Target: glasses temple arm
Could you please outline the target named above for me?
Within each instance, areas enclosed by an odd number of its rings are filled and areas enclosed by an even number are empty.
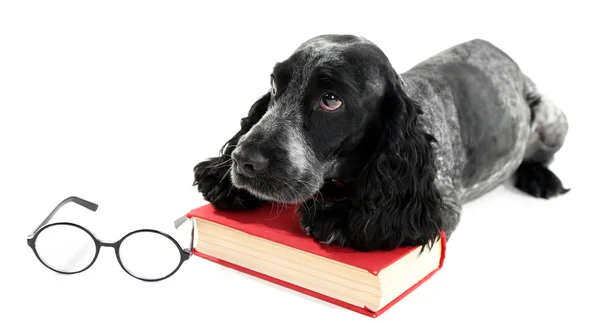
[[[184,215],[178,218],[174,221],[175,228],[177,229],[184,223],[185,223],[188,219],[187,215]]]
[[[96,204],[77,197],[72,196],[65,199],[58,204],[52,211],[43,221],[29,236],[32,236],[42,227],[49,222],[61,207],[70,202],[73,202],[90,210],[95,212],[99,206]]]
[[[174,223],[176,229],[177,229],[190,218],[187,217],[187,215],[183,215],[175,220]],[[190,254],[193,252],[194,236],[194,228],[192,225],[191,234],[191,241],[189,250]]]

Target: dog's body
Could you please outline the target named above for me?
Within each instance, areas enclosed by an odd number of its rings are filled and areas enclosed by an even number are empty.
[[[306,41],[290,58],[274,67],[273,90],[257,101],[243,121],[241,131],[231,138],[219,157],[200,162],[195,169],[195,182],[205,198],[217,207],[227,209],[252,209],[267,200],[300,204],[301,224],[307,233],[323,243],[347,245],[359,250],[388,249],[403,245],[428,244],[443,230],[449,239],[460,221],[461,205],[490,191],[516,174],[518,188],[532,195],[547,198],[567,192],[560,181],[546,166],[563,144],[568,130],[566,117],[548,98],[540,94],[533,83],[510,57],[486,41],[473,40],[448,49],[424,61],[402,74],[397,74],[381,50],[367,40],[353,36],[324,35]],[[331,198],[322,199],[324,193]]]
[[[434,146],[439,179],[437,185],[446,200],[457,210],[444,226],[446,233],[452,233],[458,223],[460,205],[487,193],[510,178],[524,161],[547,163],[563,144],[568,128],[566,117],[547,97],[542,97],[533,83],[510,57],[487,41],[473,40],[448,49],[422,62],[402,75],[408,96],[420,103],[424,113],[422,120],[424,129],[435,137],[439,144]],[[544,113],[534,113],[541,109]]]

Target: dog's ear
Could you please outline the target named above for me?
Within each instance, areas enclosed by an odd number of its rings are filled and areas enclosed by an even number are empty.
[[[352,214],[349,231],[354,236],[349,239],[365,246],[381,248],[392,248],[402,245],[432,245],[440,236],[442,224],[443,200],[434,182],[436,175],[432,145],[435,140],[432,136],[424,131],[419,121],[420,107],[403,91],[398,74],[392,69],[387,81],[384,95],[380,103],[380,115],[374,130],[379,134],[377,146],[372,156],[357,178],[357,194],[353,211],[361,214]]]
[[[225,143],[222,147],[220,151],[220,156],[224,161],[231,158],[231,153],[235,148],[239,139],[251,129],[263,116],[266,112],[268,108],[270,102],[271,96],[270,92],[269,92],[259,98],[251,107],[246,117],[243,117],[240,122],[240,130]]]
[[[231,166],[231,153],[235,148],[241,136],[248,132],[262,117],[266,112],[268,108],[271,96],[270,92],[258,99],[251,107],[246,117],[242,118],[239,131],[228,140],[221,148],[217,157],[209,158],[197,164],[194,168],[194,181],[193,185],[197,187],[198,191],[203,194],[204,198],[216,207],[222,209],[252,209],[261,205],[264,201],[252,195],[246,191],[233,187],[229,174]]]

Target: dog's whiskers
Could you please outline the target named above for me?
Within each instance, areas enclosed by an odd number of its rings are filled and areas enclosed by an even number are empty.
[[[323,198],[323,197],[322,193],[318,190],[317,191],[317,198],[312,199],[315,203],[314,211],[315,213],[317,209],[317,205],[315,204],[320,204],[319,197],[319,195],[322,200]],[[307,192],[311,192],[310,188],[309,187],[309,183],[300,179],[298,179],[298,183],[299,182],[305,186],[307,190]],[[310,212],[312,209],[313,208],[308,208],[307,202],[303,204],[309,209]]]
[[[219,182],[220,183],[228,176],[232,168],[232,164],[225,173]]]
[[[304,208],[309,210],[309,212],[311,208],[309,207],[307,202],[303,199],[301,194],[288,183],[284,181],[283,183],[289,187],[291,191],[290,195],[291,193],[295,194],[296,195],[291,197],[294,198],[291,200],[299,200]],[[298,181],[306,186],[306,184],[301,180]]]
[[[215,165],[214,165],[207,167],[208,169],[224,167],[224,166],[228,166],[227,165],[230,161],[231,160],[228,160],[224,161]]]
[[[234,185],[230,184],[230,187],[226,196],[230,196],[229,195],[231,192],[233,188],[233,186]]]

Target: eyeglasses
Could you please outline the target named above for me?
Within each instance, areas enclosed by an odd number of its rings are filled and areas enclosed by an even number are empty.
[[[115,250],[117,261],[125,272],[137,279],[154,282],[165,279],[173,275],[192,254],[194,238],[194,228],[192,225],[191,240],[189,248],[182,248],[178,242],[168,234],[152,229],[143,229],[130,232],[115,242],[107,242],[99,240],[91,231],[77,224],[69,222],[62,222],[47,224],[63,205],[73,202],[94,212],[98,209],[98,205],[80,198],[73,196],[65,199],[57,205],[45,219],[27,238],[27,243],[42,264],[53,271],[63,274],[73,274],[80,273],[90,268],[96,260],[102,247],[109,247]],[[175,228],[179,228],[188,219],[185,215],[175,220]]]

